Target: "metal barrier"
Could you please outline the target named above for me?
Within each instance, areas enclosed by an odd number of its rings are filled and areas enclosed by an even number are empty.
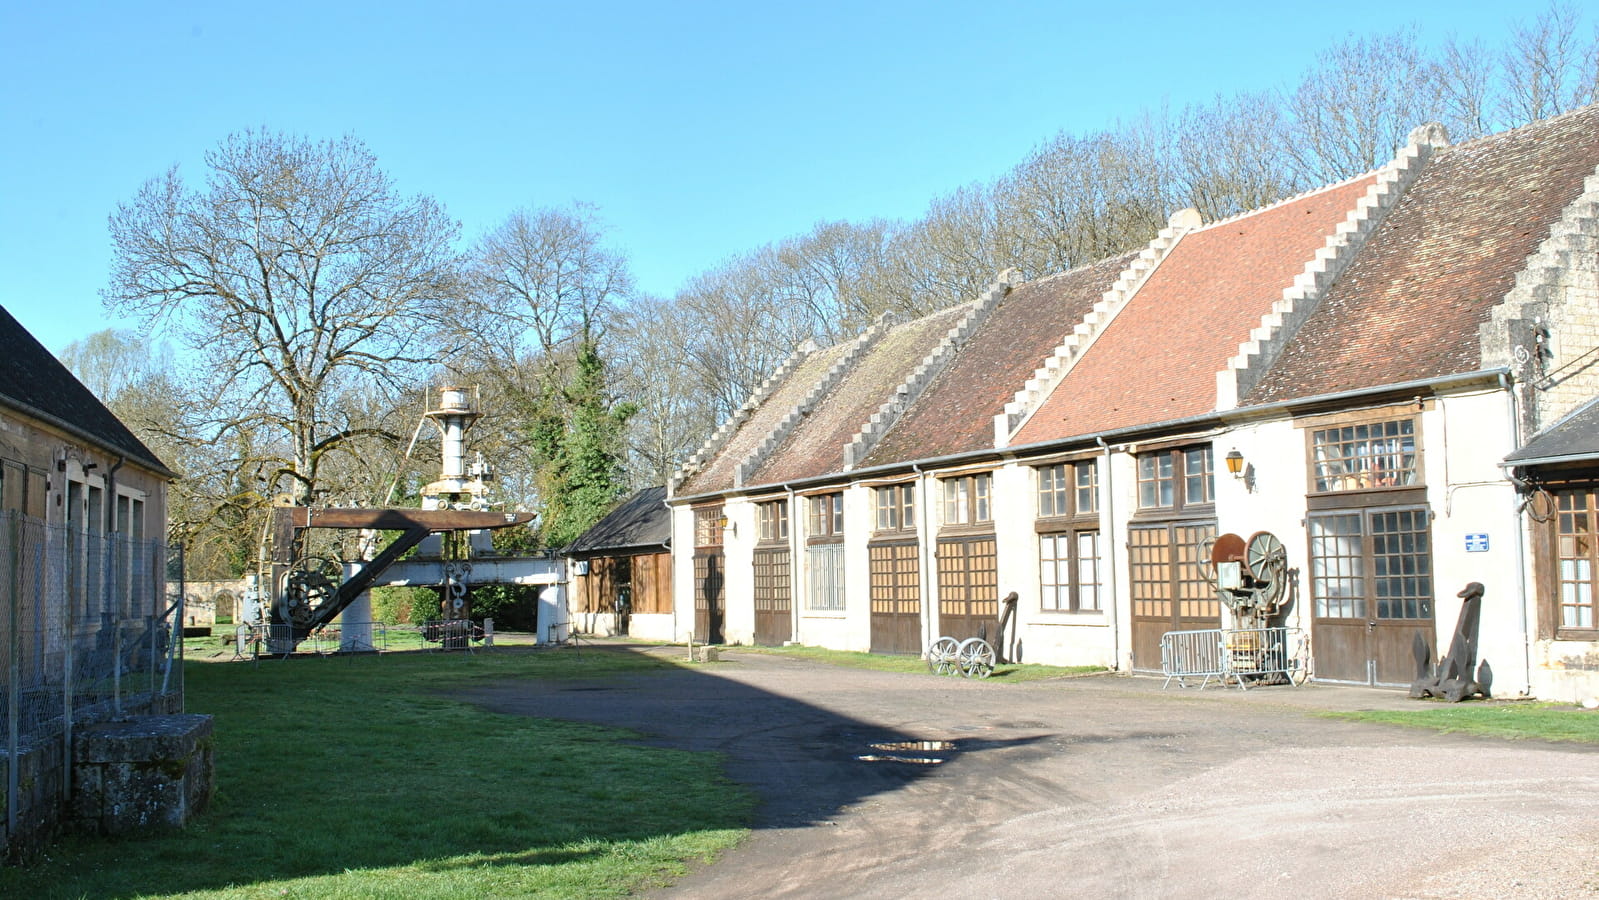
[[[1187,679],[1199,676],[1201,690],[1213,679],[1223,684],[1231,682],[1245,691],[1252,684],[1298,684],[1294,676],[1301,671],[1300,656],[1290,640],[1299,630],[1283,627],[1253,629],[1215,629],[1169,632],[1161,638],[1162,671],[1166,676],[1163,690],[1175,679],[1181,687],[1188,687]]]
[[[234,640],[234,659],[258,659],[264,656],[284,658],[293,655],[332,655],[338,653],[382,653],[388,650],[387,626],[379,621],[347,622],[337,621],[295,641],[293,626],[286,624],[255,625],[243,624],[236,626]]]
[[[473,651],[473,642],[483,642],[486,633],[483,626],[469,619],[428,620],[422,627],[422,634],[425,644],[425,649],[460,650]]]

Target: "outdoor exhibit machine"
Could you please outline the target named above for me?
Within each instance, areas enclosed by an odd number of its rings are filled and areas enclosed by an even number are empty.
[[[1273,533],[1260,531],[1246,539],[1230,532],[1204,542],[1197,548],[1199,568],[1230,613],[1230,628],[1169,632],[1161,638],[1162,666],[1168,684],[1174,679],[1185,685],[1188,677],[1201,677],[1201,688],[1213,678],[1243,688],[1253,685],[1292,683],[1300,661],[1290,646],[1290,629],[1276,623],[1291,604],[1294,571],[1288,567],[1284,545]]]
[[[480,416],[465,388],[441,387],[438,406],[425,413],[405,455],[409,456],[426,422],[437,427],[442,441],[442,472],[440,478],[421,489],[422,508],[340,508],[297,505],[284,494],[274,501],[261,587],[271,586],[261,610],[269,653],[290,653],[312,634],[346,613],[370,620],[369,600],[361,611],[350,608],[374,586],[395,584],[434,587],[442,594],[444,620],[467,621],[470,617],[468,583],[556,584],[558,563],[548,557],[500,557],[492,553],[491,531],[531,523],[535,513],[491,511],[487,496],[492,473],[479,456],[470,468],[466,465],[465,434]],[[345,529],[359,532],[357,559],[336,559],[308,551],[312,529]],[[371,642],[357,640],[340,649],[369,649]],[[414,549],[411,559],[400,558]]]

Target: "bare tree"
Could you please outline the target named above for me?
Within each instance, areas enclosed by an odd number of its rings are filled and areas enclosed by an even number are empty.
[[[1575,7],[1568,4],[1551,4],[1531,23],[1518,23],[1512,28],[1509,44],[1503,53],[1504,90],[1501,100],[1502,113],[1508,127],[1514,127],[1564,112],[1595,101],[1596,82],[1599,78],[1599,36],[1584,42],[1579,32],[1580,17]]]
[[[425,196],[401,197],[364,144],[352,137],[320,142],[273,133],[247,132],[231,136],[206,156],[208,179],[203,188],[187,187],[175,169],[147,183],[109,218],[114,252],[110,284],[101,294],[108,308],[171,328],[197,356],[195,390],[207,398],[217,417],[208,427],[216,439],[239,427],[256,427],[281,436],[285,446],[272,477],[287,476],[296,497],[309,498],[325,456],[349,443],[382,433],[338,406],[342,393],[362,384],[379,390],[402,382],[436,350],[420,341],[429,311],[444,304],[457,290],[452,245],[458,229],[436,202]]]

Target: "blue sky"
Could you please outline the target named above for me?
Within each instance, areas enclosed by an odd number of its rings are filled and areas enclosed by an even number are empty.
[[[1338,4],[985,2],[981,3],[525,3],[305,2],[11,3],[0,10],[0,302],[53,351],[108,325],[98,297],[108,272],[107,216],[145,181],[172,166],[199,182],[203,154],[230,133],[254,127],[324,138],[354,133],[405,191],[441,199],[469,240],[518,207],[592,203],[645,291],[671,296],[687,278],[740,251],[807,230],[819,220],[917,217],[935,195],[1001,174],[1053,133],[1094,131],[1150,107],[1288,85],[1324,47],[1351,32],[1372,33],[1414,23],[1428,42],[1454,35],[1500,45],[1510,16],[1535,16],[1543,4],[1350,0]]]

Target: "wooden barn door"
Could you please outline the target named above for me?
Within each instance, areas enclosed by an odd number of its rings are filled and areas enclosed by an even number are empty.
[[[939,595],[939,634],[961,640],[986,634],[992,641],[997,626],[998,604],[996,542],[992,534],[938,541]]]
[[[1205,578],[1198,561],[1201,543],[1217,534],[1214,522],[1189,522],[1132,527],[1129,531],[1129,563],[1133,613],[1132,620],[1133,669],[1158,673],[1162,665],[1160,647],[1162,637],[1168,632],[1220,627],[1220,603],[1215,590]]]
[[[780,646],[793,639],[790,551],[787,547],[754,550],[754,644],[767,646]]]
[[[922,652],[918,544],[914,542],[876,543],[869,545],[870,571],[870,648],[873,653],[918,655]]]

